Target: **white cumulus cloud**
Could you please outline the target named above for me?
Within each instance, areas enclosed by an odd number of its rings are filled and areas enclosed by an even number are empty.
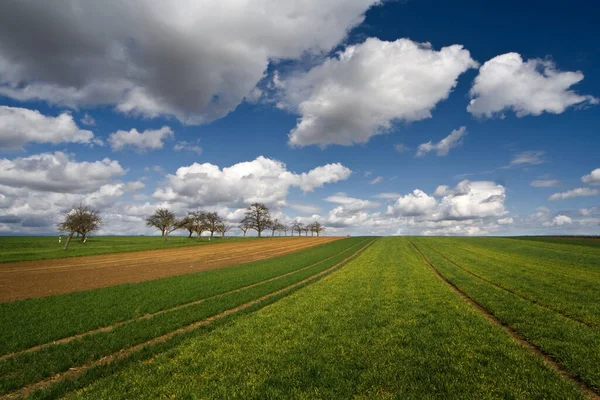
[[[363,43],[346,47],[343,51],[307,72],[289,76],[278,81],[278,85],[284,92],[282,106],[301,115],[297,125],[289,134],[289,143],[294,146],[318,145],[323,146],[333,144],[348,145],[367,142],[372,136],[385,133],[397,121],[411,122],[429,118],[436,104],[447,98],[457,83],[458,77],[467,70],[478,65],[461,45],[445,47],[438,51],[433,49],[429,43],[417,43],[407,39],[399,39],[393,42],[382,41],[375,38],[369,38]]]
[[[570,217],[563,215],[557,215],[550,221],[545,222],[544,221],[543,226],[549,226],[547,227],[556,226],[561,226],[570,224],[574,223]]]
[[[39,111],[23,108],[4,106],[0,106],[0,149],[12,150],[21,148],[30,142],[55,144],[71,142],[72,143],[93,143],[100,144],[101,142],[94,139],[94,134],[88,130],[80,129],[75,122],[71,114],[67,113],[63,113],[55,117],[42,115]]]
[[[328,183],[334,183],[348,178],[351,173],[350,169],[338,163],[329,164],[317,167],[308,172],[299,174],[289,171],[284,163],[261,156],[252,161],[238,163],[228,167],[221,168],[216,165],[208,163],[201,164],[195,163],[189,166],[180,167],[174,175],[167,175],[167,186],[156,190],[153,197],[158,200],[172,202],[183,202],[193,206],[213,206],[218,204],[223,206],[244,207],[253,202],[261,202],[276,206],[281,206],[285,205],[288,192],[291,187],[297,187],[306,192],[312,191]]]
[[[113,133],[109,136],[108,141],[112,149],[117,151],[122,150],[127,147],[132,147],[139,151],[153,150],[162,149],[165,140],[174,136],[174,133],[169,126],[163,126],[162,128],[155,130],[146,130],[142,132],[138,132],[135,128],[128,131],[119,130]]]
[[[581,179],[583,183],[594,185],[600,185],[600,168],[596,168],[588,174],[582,177]]]
[[[588,95],[580,95],[569,88],[584,79],[584,75],[580,72],[562,72],[557,69],[552,61],[537,59],[531,59],[525,62],[518,53],[507,53],[496,57],[484,63],[479,72],[470,91],[472,99],[467,109],[473,115],[481,117],[492,117],[506,110],[512,110],[519,117],[530,115],[539,115],[545,112],[556,114],[564,112],[566,108],[578,104],[598,104],[598,99]]]
[[[103,184],[108,183],[111,179],[124,175],[125,171],[117,161],[106,158],[100,161],[87,162],[89,161],[78,162],[74,160],[67,154],[60,152],[44,153],[10,160],[5,158],[0,159],[0,184],[16,188],[24,188],[32,190],[65,193],[84,193],[93,191]]]

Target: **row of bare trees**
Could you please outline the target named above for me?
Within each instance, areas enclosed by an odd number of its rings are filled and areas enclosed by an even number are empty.
[[[292,235],[297,231],[299,236],[304,232],[306,237],[310,231],[312,236],[316,235],[319,236],[326,228],[318,222],[305,225],[297,221],[293,222],[291,227],[280,222],[278,218],[272,219],[270,216],[269,210],[267,206],[261,203],[253,203],[246,211],[244,219],[240,223],[239,228],[246,237],[247,230],[256,230],[259,237],[261,237],[262,232],[270,230],[273,237],[277,231],[280,236],[283,231],[287,237],[287,231],[291,231]]]
[[[176,230],[185,229],[189,232],[190,239],[195,233],[200,238],[204,232],[209,232],[211,239],[215,233],[220,233],[224,238],[226,233],[235,227],[226,221],[215,212],[192,211],[182,218],[178,218],[173,212],[166,208],[158,208],[153,214],[146,219],[146,225],[160,230],[165,243],[169,234]],[[242,231],[244,236],[250,230],[255,230],[260,238],[264,232],[271,231],[271,236],[275,236],[276,231],[280,236],[283,231],[286,236],[289,230],[293,236],[296,231],[300,237],[303,233],[319,236],[326,228],[318,222],[305,225],[296,220],[290,227],[282,223],[276,218],[271,218],[268,207],[261,203],[254,203],[247,208],[244,218],[237,227]],[[99,229],[102,221],[98,210],[80,204],[65,214],[64,220],[58,226],[59,231],[69,233],[63,248],[66,250],[74,234],[81,235],[81,240],[85,242],[88,234]]]
[[[180,219],[171,211],[165,208],[158,208],[155,213],[146,219],[146,225],[150,227],[154,227],[160,230],[163,237],[166,242],[170,233],[176,230],[185,229],[189,232],[190,239],[195,233],[199,239],[204,232],[210,232],[210,238],[214,237],[215,232],[219,233],[224,237],[226,233],[231,230],[234,226],[228,223],[215,212],[193,211],[189,212],[186,216]]]

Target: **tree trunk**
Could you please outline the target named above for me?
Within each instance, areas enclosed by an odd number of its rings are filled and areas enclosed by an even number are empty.
[[[319,237],[319,232],[317,230],[317,237]]]
[[[188,238],[192,238],[193,231],[191,230],[189,230],[189,234]]]
[[[214,231],[210,231],[211,235],[210,236],[212,239],[214,235]]]
[[[222,232],[222,238],[226,237],[225,236],[225,232]]]
[[[166,244],[168,236],[168,232],[165,231],[164,237],[164,241]]]
[[[67,250],[71,239],[73,235],[73,232],[71,232],[67,238],[64,246],[64,250]]]
[[[243,231],[243,236],[246,237],[246,235],[247,231]]]

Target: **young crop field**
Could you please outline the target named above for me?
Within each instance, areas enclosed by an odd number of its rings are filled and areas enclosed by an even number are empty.
[[[479,399],[514,398],[599,399],[600,387],[600,248],[576,244],[503,238],[356,237],[337,240],[260,261],[138,283],[0,304],[0,397],[67,398],[238,398],[243,399],[288,398],[310,399],[381,398],[468,398]]]
[[[163,238],[159,236],[90,236],[84,244],[78,237],[73,237],[67,251],[62,249],[67,237],[63,236],[60,244],[57,236],[50,237],[46,236],[33,237],[29,236],[0,236],[0,263],[49,259],[95,255],[135,251],[161,249],[239,241],[251,240],[255,238],[229,237],[224,238],[216,237],[209,241],[208,237],[201,237],[200,241],[196,237],[191,238],[180,236],[170,236],[165,243]]]

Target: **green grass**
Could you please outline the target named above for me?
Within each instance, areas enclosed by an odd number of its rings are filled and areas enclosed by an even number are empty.
[[[252,314],[241,316],[213,330],[192,335],[178,346],[154,357],[149,361],[135,361],[122,371],[101,379],[72,395],[81,398],[241,398],[245,399],[288,398],[308,399],[323,398],[394,398],[413,399],[436,398],[547,398],[568,399],[583,398],[579,389],[550,369],[536,355],[512,341],[499,326],[492,324],[437,278],[405,238],[385,238],[378,241],[359,257],[328,277]]]
[[[20,236],[16,237],[0,236],[0,263],[48,259],[105,254],[134,251],[159,249],[219,243],[253,239],[254,238],[227,237],[223,240],[219,237],[215,237],[210,241],[204,237],[199,240],[181,236],[170,236],[166,244],[161,236],[90,236],[84,244],[79,238],[73,237],[68,250],[62,250],[66,237],[62,237],[62,244],[58,244],[58,236],[46,237]]]
[[[502,242],[487,239],[469,240],[430,238],[421,238],[414,241],[428,258],[445,277],[504,323],[513,329],[554,359],[566,370],[593,389],[600,393],[600,272],[598,265],[600,254],[595,257],[577,252],[580,246],[562,244],[560,249],[552,250],[548,248],[542,249],[534,245],[522,248]],[[443,255],[458,264],[460,268],[448,261]],[[479,278],[466,271],[476,274]]]
[[[5,336],[3,354],[92,329],[201,299],[205,301],[157,315],[149,319],[133,320],[108,332],[95,333],[73,341],[44,348],[34,352],[22,354],[0,361],[0,394],[10,392],[58,373],[143,342],[274,292],[312,276],[342,261],[368,242],[368,238],[351,238],[330,243],[288,255],[234,267],[130,285],[125,285],[79,293],[5,304],[0,304],[0,315],[9,317],[1,325]],[[267,279],[273,280],[232,293],[226,293]],[[96,318],[90,315],[89,311],[94,311]]]

